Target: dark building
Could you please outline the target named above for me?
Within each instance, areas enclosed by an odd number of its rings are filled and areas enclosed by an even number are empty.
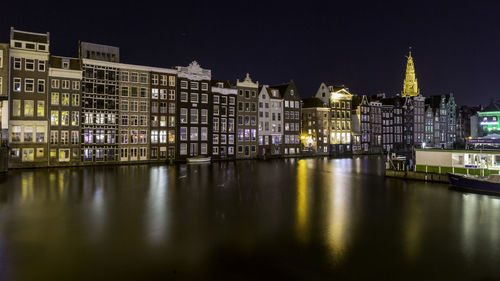
[[[47,140],[48,125],[47,118],[47,87],[49,52],[50,41],[48,33],[35,33],[16,30],[11,27],[9,56],[10,62],[10,79],[9,130],[10,156],[9,165],[13,167],[46,166],[48,161]]]
[[[81,133],[82,137],[82,160],[84,163],[105,162],[113,162],[119,160],[118,131],[119,127],[119,71],[118,64],[108,60],[107,55],[100,60],[81,58],[83,74],[82,83]],[[82,50],[83,42],[81,42],[79,51],[80,55],[87,52]],[[92,52],[91,47],[86,50]],[[95,47],[95,52],[100,49]]]
[[[176,106],[177,100],[177,79],[176,75],[177,71],[172,69],[158,69],[151,72],[151,79],[150,119],[151,132],[150,153],[150,159],[155,160],[164,161],[168,158],[175,158],[176,152],[176,122],[177,110]]]
[[[296,88],[295,84],[292,79],[289,83],[281,84],[269,87],[278,89],[283,100],[284,108],[283,106],[284,116],[283,115],[284,132],[283,151],[285,156],[290,155],[292,156],[300,154],[301,150],[300,136],[301,130],[300,126],[301,100],[300,96]]]
[[[321,98],[308,98],[303,100],[301,119],[302,124],[301,128],[302,132],[301,136],[301,140],[304,152],[310,152],[319,155],[329,155],[330,151],[330,136],[329,132],[330,116],[330,107]]]
[[[236,143],[236,103],[238,90],[232,87],[228,81],[211,80],[211,99],[213,108],[212,129],[212,157],[216,159],[234,159],[236,155],[235,147]]]
[[[79,163],[81,159],[80,154],[80,133],[81,129],[80,125],[81,113],[81,89],[82,71],[79,59],[56,56],[51,56],[48,76],[49,86],[48,113],[50,117],[49,124],[49,165],[74,165]]]
[[[257,126],[258,112],[257,106],[259,101],[258,94],[258,82],[253,83],[248,73],[243,81],[237,80],[236,87],[238,91],[237,100],[237,139],[236,143],[237,147],[237,158],[255,158],[257,155],[257,146],[258,148],[257,134],[258,124]]]
[[[212,154],[212,141],[210,138],[212,135],[211,124],[213,116],[212,107],[212,103],[210,97],[210,92],[211,70],[201,68],[197,62],[193,61],[189,66],[185,67],[177,66],[178,78],[177,90],[178,94],[177,105],[177,144],[177,155],[181,160],[191,156],[196,156],[200,155],[207,156]]]

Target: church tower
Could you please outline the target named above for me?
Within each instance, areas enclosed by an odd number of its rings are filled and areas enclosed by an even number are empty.
[[[413,59],[411,55],[411,46],[410,49],[407,63],[406,74],[404,81],[403,91],[402,93],[402,97],[411,96],[418,96],[420,93],[418,86],[417,80],[415,75],[415,71]]]

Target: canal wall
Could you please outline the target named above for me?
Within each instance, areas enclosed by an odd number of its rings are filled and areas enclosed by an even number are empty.
[[[446,174],[431,173],[419,172],[409,171],[387,170],[386,168],[385,172],[385,176],[388,177],[406,179],[413,180],[428,181],[432,182],[449,183],[448,175]]]

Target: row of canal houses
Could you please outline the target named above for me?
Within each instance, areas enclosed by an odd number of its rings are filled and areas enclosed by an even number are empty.
[[[21,31],[11,28],[9,43],[0,44],[0,83],[1,137],[3,145],[8,147],[8,167],[28,167],[80,165],[103,163],[164,162],[170,159],[179,160],[198,155],[210,156],[214,159],[246,159],[305,155],[342,155],[408,151],[415,147],[430,147],[451,148],[470,134],[469,117],[476,112],[469,108],[457,108],[453,94],[423,97],[418,87],[412,56],[409,54],[402,94],[393,97],[361,95],[352,95],[346,87],[321,84],[315,96],[302,101],[293,81],[275,85],[260,84],[252,80],[249,75],[235,82],[212,79],[212,70],[203,68],[195,61],[188,65],[166,68],[127,64],[120,61],[120,51],[118,47],[82,42],[78,43],[78,57],[63,57],[50,54],[50,34]]]
[[[189,157],[201,155],[210,156],[214,159],[240,159],[273,156],[297,155],[301,154],[300,129],[301,100],[293,81],[276,85],[262,85],[252,80],[249,75],[233,84],[228,81],[213,80],[211,70],[202,68],[195,60],[187,66],[165,68],[127,64],[120,62],[120,51],[118,47],[82,42],[78,43],[78,57],[62,57],[50,53],[50,34],[21,31],[11,28],[9,43],[0,44],[0,89],[2,140],[8,147],[9,167],[30,167],[135,162],[164,162],[169,159],[181,160]]]
[[[369,154],[387,152],[410,152],[414,148],[422,148],[429,147],[450,149],[459,146],[463,146],[467,137],[471,136],[470,117],[476,114],[479,108],[465,106],[457,107],[452,93],[444,95],[434,95],[427,98],[421,95],[415,73],[414,63],[410,52],[408,59],[402,93],[388,98],[385,94],[353,96],[346,87],[329,85],[322,83],[313,98],[305,99],[303,103],[302,116],[302,133],[301,137],[304,153],[327,155]]]

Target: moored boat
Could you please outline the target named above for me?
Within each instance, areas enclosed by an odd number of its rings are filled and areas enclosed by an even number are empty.
[[[190,164],[211,163],[211,157],[195,156],[196,157],[191,157],[186,159],[187,163]]]
[[[490,175],[487,177],[472,176],[468,175],[464,175],[449,173],[449,182],[451,186],[474,191],[495,193],[500,194],[500,175]]]

